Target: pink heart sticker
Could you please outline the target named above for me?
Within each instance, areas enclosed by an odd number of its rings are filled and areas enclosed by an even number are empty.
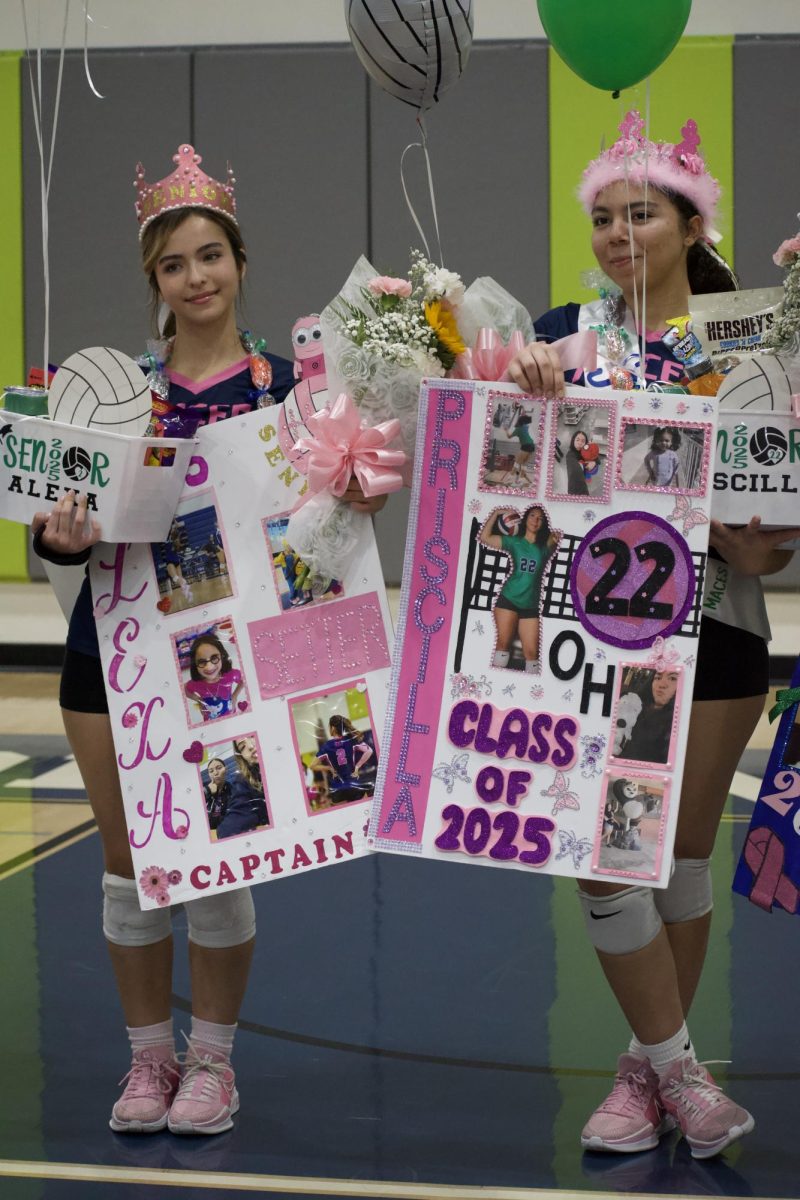
[[[204,748],[201,742],[194,740],[187,749],[183,751],[183,759],[188,762],[193,763],[198,763],[202,762],[204,755]]]

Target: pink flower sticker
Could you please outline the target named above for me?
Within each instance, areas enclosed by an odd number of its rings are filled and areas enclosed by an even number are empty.
[[[164,907],[169,905],[169,892],[161,890],[157,892],[154,898],[160,907]]]
[[[182,881],[182,873],[176,869],[170,871],[168,875],[168,882],[170,886],[178,886]]]
[[[773,260],[776,265],[784,267],[790,266],[794,263],[795,258],[800,252],[800,233],[794,237],[783,241],[773,255]]]
[[[121,720],[124,728],[134,728],[138,723],[138,716],[136,712],[132,711],[126,711],[123,715]]]
[[[157,900],[160,894],[167,894],[168,882],[168,877],[166,872],[162,867],[152,866],[145,869],[140,876],[139,883],[142,891],[148,898]]]
[[[188,835],[189,830],[187,825],[183,824],[175,828],[174,832],[175,838],[180,840],[185,839]]]
[[[404,298],[410,297],[412,290],[411,282],[401,278],[385,276],[377,276],[368,281],[367,288],[375,295],[393,295]]]
[[[133,660],[134,666],[138,668],[143,668],[147,665],[147,660],[146,656],[140,654],[135,656]]]

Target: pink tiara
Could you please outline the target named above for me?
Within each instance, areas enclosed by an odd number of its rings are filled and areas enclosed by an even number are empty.
[[[644,137],[644,122],[637,110],[631,110],[619,126],[620,137],[587,166],[578,189],[578,196],[586,212],[590,214],[599,193],[610,184],[627,179],[636,184],[643,184],[645,180],[657,187],[668,189],[687,198],[696,208],[703,219],[705,238],[716,243],[721,236],[716,230],[717,205],[721,190],[718,181],[711,175],[698,151],[700,140],[696,122],[690,118],[681,130],[683,139],[680,143],[654,142]]]
[[[228,182],[223,184],[206,175],[200,168],[201,157],[190,144],[182,144],[172,159],[177,164],[175,170],[161,181],[149,185],[145,181],[143,164],[137,163],[135,185],[137,192],[135,207],[140,227],[140,239],[148,224],[163,213],[187,207],[207,209],[221,213],[236,225],[236,204],[233,186],[236,182],[230,166],[227,167]]]

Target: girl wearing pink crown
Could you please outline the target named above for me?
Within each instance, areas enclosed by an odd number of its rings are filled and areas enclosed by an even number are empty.
[[[579,894],[588,932],[607,980],[633,1031],[630,1045],[621,1056],[613,1089],[588,1120],[580,1138],[585,1149],[623,1153],[650,1149],[677,1124],[696,1158],[712,1157],[754,1127],[753,1117],[723,1093],[696,1055],[686,1023],[705,960],[713,907],[710,856],[734,771],[761,714],[768,685],[768,625],[759,576],[781,570],[791,554],[777,547],[797,531],[760,532],[757,517],[744,529],[732,530],[712,520],[710,557],[724,560],[734,581],[728,594],[734,602],[702,618],[691,720],[671,881],[664,891],[582,879]],[[533,323],[538,337],[511,364],[510,377],[526,391],[563,396],[565,376],[552,340],[595,325],[615,329],[617,336],[604,344],[614,348],[584,382],[592,387],[630,387],[640,368],[635,313],[642,314],[646,259],[646,321],[648,329],[664,330],[668,319],[687,312],[690,293],[736,289],[736,277],[713,247],[719,186],[697,151],[699,139],[695,122],[686,123],[681,144],[652,143],[643,136],[644,122],[635,111],[622,121],[619,140],[586,167],[578,193],[592,224],[592,246],[599,265],[618,291],[616,300],[554,308]],[[664,384],[684,374],[659,333],[646,333],[644,379]]]
[[[104,852],[103,923],[131,1043],[132,1061],[122,1095],[113,1107],[110,1125],[117,1132],[146,1133],[168,1128],[175,1134],[216,1134],[230,1128],[240,1104],[230,1057],[253,952],[255,928],[254,905],[246,889],[186,903],[192,988],[192,1025],[186,1055],[176,1057],[171,1012],[173,949],[169,908],[140,911],[129,848],[89,587],[87,578],[71,618],[60,696],[66,730],[100,830]],[[232,177],[223,185],[203,174],[192,145],[182,145],[174,157],[175,171],[157,184],[147,185],[141,165],[137,171],[137,203],[143,268],[149,282],[155,316],[162,304],[169,309],[164,342],[149,354],[150,380],[161,413],[170,408],[196,427],[283,400],[294,383],[292,363],[272,355],[236,327],[236,307],[248,261],[237,219]],[[40,554],[55,563],[85,562],[102,531],[70,493],[49,513],[36,514],[34,544]],[[364,511],[376,511],[384,501],[366,500],[354,480],[344,497]]]

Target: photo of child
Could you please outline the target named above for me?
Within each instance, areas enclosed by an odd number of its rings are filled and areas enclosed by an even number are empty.
[[[607,467],[610,447],[611,409],[606,405],[587,405],[565,400],[557,405],[556,431],[551,463],[551,495],[560,498],[607,500],[610,489]]]
[[[211,743],[208,748],[209,758],[199,770],[211,840],[215,841],[268,827],[270,823],[264,782],[262,776],[259,748],[257,736],[252,732],[227,742]]]
[[[243,675],[239,665],[235,637],[230,617],[173,636],[176,658],[186,701],[187,712],[190,726],[197,725],[224,718],[246,710],[249,706],[249,699]]]
[[[676,724],[676,701],[681,675],[680,670],[666,670],[622,664],[619,691],[615,708],[611,756],[621,760],[651,763],[663,766],[670,762],[670,752]]]
[[[534,489],[538,467],[537,444],[539,440],[543,411],[541,402],[527,397],[510,396],[502,393],[492,393],[491,398],[491,422],[488,429],[481,471],[481,488],[491,490],[513,490],[522,492]]]
[[[345,594],[340,582],[333,579],[322,579],[312,573],[309,567],[291,547],[285,536],[289,520],[289,514],[281,514],[263,519],[262,525],[271,557],[273,574],[277,594],[283,611],[313,603],[333,599]]]
[[[692,495],[701,495],[704,489],[707,458],[707,428],[703,426],[675,425],[661,426],[655,421],[624,419],[622,431],[622,454],[620,460],[618,486],[631,490],[649,490],[655,488]]]
[[[377,745],[373,727],[366,684],[360,683],[341,690],[290,701],[290,710],[296,751],[303,776],[309,813],[317,813],[344,804],[370,799],[374,793],[378,761]]]
[[[179,504],[166,541],[150,547],[157,579],[160,611],[180,612],[231,596],[234,592],[217,511],[210,490],[187,498]]]
[[[666,785],[663,780],[625,776],[611,773],[608,778],[603,805],[602,828],[599,846],[596,850],[593,865],[598,870],[613,874],[630,874],[650,878],[658,874],[659,830],[666,814]]]

